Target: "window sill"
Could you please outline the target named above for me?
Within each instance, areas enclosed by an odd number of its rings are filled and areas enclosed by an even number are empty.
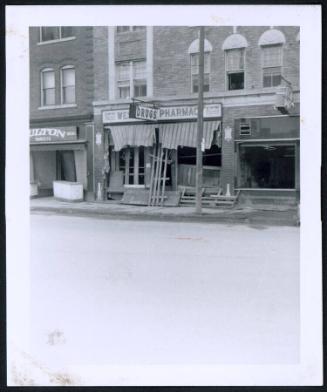
[[[58,109],[73,108],[77,107],[77,104],[64,104],[60,105],[56,105],[42,106],[38,107],[38,110],[45,110]]]
[[[75,35],[74,37],[70,37],[58,39],[45,41],[38,42],[37,45],[40,46],[50,44],[56,43],[69,41],[74,40],[76,39]]]

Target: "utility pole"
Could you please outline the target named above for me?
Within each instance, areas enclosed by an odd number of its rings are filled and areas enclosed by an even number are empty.
[[[204,28],[202,25],[200,28],[199,41],[199,55],[198,90],[198,106],[197,129],[197,140],[196,163],[196,213],[201,214],[202,212],[202,195],[203,173],[203,157],[202,152],[203,130],[203,93],[204,71]]]

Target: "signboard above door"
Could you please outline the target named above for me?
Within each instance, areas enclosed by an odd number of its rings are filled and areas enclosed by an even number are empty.
[[[139,120],[163,121],[166,120],[178,120],[197,119],[197,105],[168,106],[164,107],[156,108],[147,104],[132,103],[129,109],[112,110],[103,112],[103,123],[110,123],[125,122]],[[215,104],[208,104],[204,105],[203,115],[205,119],[214,118],[218,118],[222,116],[222,106],[219,102]]]
[[[45,128],[34,128],[30,129],[30,143],[43,142],[61,142],[75,140],[77,139],[77,126],[70,126],[72,127],[67,127]]]

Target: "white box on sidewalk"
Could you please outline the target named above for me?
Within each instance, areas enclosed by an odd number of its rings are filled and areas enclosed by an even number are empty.
[[[83,199],[83,184],[77,182],[61,181],[54,181],[53,183],[53,187],[54,197],[61,200],[74,201],[82,201]]]

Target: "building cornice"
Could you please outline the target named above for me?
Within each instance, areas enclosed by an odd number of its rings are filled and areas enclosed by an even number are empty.
[[[219,93],[206,93],[204,96],[205,103],[222,103],[224,107],[250,106],[251,105],[265,105],[274,104],[275,100],[276,88],[270,88],[268,89],[259,89],[247,91],[231,91]],[[191,95],[179,96],[160,96],[146,97],[142,98],[142,101],[159,103],[163,105],[182,104],[188,103],[191,104],[197,104],[197,97],[196,93]],[[105,107],[126,108],[129,104],[133,102],[132,99],[120,100],[93,101],[94,108]],[[300,89],[293,90],[294,102],[296,103],[300,103]]]

